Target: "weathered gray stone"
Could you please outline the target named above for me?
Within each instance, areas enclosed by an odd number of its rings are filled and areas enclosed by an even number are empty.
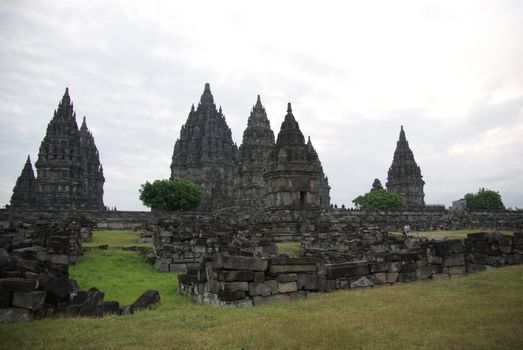
[[[278,283],[282,283],[293,282],[297,281],[298,277],[299,276],[295,273],[290,273],[288,274],[283,274],[276,276],[276,279]]]
[[[353,288],[366,288],[371,287],[374,285],[373,281],[365,276],[364,276],[362,277],[361,277],[353,279],[350,280],[350,287]]]
[[[326,290],[327,286],[327,281],[325,275],[303,274],[298,274],[297,287],[301,290],[322,291]]]
[[[314,273],[318,270],[316,264],[311,264],[309,265],[270,265],[270,266],[269,270],[271,274],[295,273]]]
[[[45,301],[46,295],[47,293],[44,291],[32,291],[30,292],[14,292],[12,302],[13,306],[33,310],[37,310],[41,308]]]
[[[296,292],[297,290],[297,283],[295,282],[287,282],[285,283],[278,283],[278,292],[281,293],[287,293]]]
[[[445,280],[449,278],[449,275],[445,273],[441,273],[437,274],[433,274],[432,277],[433,280]]]
[[[25,321],[31,321],[33,318],[33,314],[30,310],[26,309],[18,308],[7,308],[5,309],[0,309],[0,323],[18,322]]]
[[[466,266],[453,266],[448,268],[448,274],[452,276],[457,275],[465,275],[466,272],[465,267]]]
[[[376,284],[383,284],[387,283],[387,273],[383,272],[379,272],[381,273],[375,273],[372,275],[373,281]]]
[[[278,283],[274,280],[270,280],[262,283],[257,283],[253,282],[248,284],[248,289],[249,295],[254,296],[262,295],[263,296],[267,296],[273,294],[277,294],[278,292]]]
[[[17,292],[30,292],[38,287],[38,281],[29,279],[15,278],[6,278],[4,279],[0,279],[0,289]]]
[[[216,260],[216,268],[221,269],[247,270],[258,271],[266,271],[268,264],[267,260],[258,258],[239,256],[227,256],[219,254]]]
[[[448,266],[446,267],[455,266],[461,266],[465,264],[464,254],[454,254],[443,258],[443,266]]]
[[[370,272],[369,266],[367,262],[354,262],[352,263],[348,263],[332,265],[327,265],[327,278],[332,279],[336,279],[342,277],[364,276],[369,274]]]
[[[254,272],[250,270],[222,270],[217,272],[217,279],[220,281],[224,281],[228,282],[235,281],[245,281],[249,282],[254,281]]]
[[[387,274],[386,272],[387,283],[395,283],[398,279],[398,272],[388,272]]]

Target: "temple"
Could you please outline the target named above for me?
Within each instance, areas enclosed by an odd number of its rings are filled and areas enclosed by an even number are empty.
[[[186,122],[181,129],[179,139],[175,142],[171,166],[171,179],[187,179],[196,183],[202,189],[202,202],[199,210],[208,212],[216,210],[230,204],[233,196],[233,175],[237,148],[232,140],[231,131],[227,124],[221,108],[217,109],[208,83],[207,82],[197,108],[192,107]]]
[[[390,191],[403,197],[407,208],[415,209],[420,208],[425,206],[423,189],[425,182],[423,181],[420,168],[415,161],[413,153],[410,148],[402,125],[393,158],[393,162],[388,171],[388,179],[386,186]]]
[[[317,153],[309,139],[307,143],[294,117],[290,103],[276,142],[266,112],[259,95],[248,119],[241,146],[237,149],[232,140],[231,134],[221,110],[217,111],[208,82],[197,108],[192,107],[185,125],[181,127],[180,136],[175,143],[171,168],[171,179],[182,178],[192,180],[202,189],[203,199],[200,210],[209,212],[235,207],[244,212],[256,212],[280,210],[311,211],[330,208],[330,188]]]
[[[104,210],[103,197],[103,187],[104,181],[103,170],[99,160],[99,155],[92,135],[87,127],[85,117],[81,129],[77,127],[76,116],[70,97],[67,87],[65,93],[47,128],[46,134],[41,143],[37,160],[35,164],[37,175],[35,180],[29,157],[13,191],[11,202],[11,208],[20,208],[54,210]]]

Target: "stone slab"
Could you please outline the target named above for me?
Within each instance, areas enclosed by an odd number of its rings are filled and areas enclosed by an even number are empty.
[[[33,291],[29,292],[13,292],[13,298],[12,302],[13,306],[23,308],[29,309],[34,311],[40,309],[43,305],[45,301],[47,293],[44,291]]]
[[[26,309],[18,308],[7,308],[5,309],[0,309],[0,323],[18,322],[27,321],[31,321],[33,318],[33,314],[30,310]]]

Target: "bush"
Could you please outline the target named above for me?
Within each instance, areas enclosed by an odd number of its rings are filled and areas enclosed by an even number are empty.
[[[363,210],[382,210],[399,209],[405,207],[405,201],[401,196],[391,192],[385,189],[377,189],[379,190],[374,190],[364,195],[361,195],[354,199],[353,202],[357,207]]]
[[[465,195],[466,205],[467,209],[474,210],[501,210],[505,208],[500,195],[499,192],[494,191],[483,188],[480,188],[477,194],[469,193]]]
[[[141,185],[140,194],[140,199],[145,206],[158,210],[194,210],[200,205],[201,199],[201,191],[197,185],[191,181],[182,179],[178,179],[176,180],[155,180],[152,184],[147,181],[146,183]]]

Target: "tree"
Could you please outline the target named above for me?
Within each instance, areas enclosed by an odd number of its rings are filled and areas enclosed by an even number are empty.
[[[480,188],[478,193],[469,193],[465,195],[466,205],[467,209],[474,210],[501,210],[505,208],[500,195],[499,192],[483,188]]]
[[[385,189],[377,189],[365,194],[366,195],[361,195],[354,199],[353,202],[357,207],[363,210],[382,210],[399,209],[404,207],[405,203],[404,199],[400,196]]]
[[[181,210],[183,211],[196,209],[199,205],[201,201],[201,189],[192,181],[181,179],[176,180],[155,180],[152,184],[147,181],[146,183],[141,185],[140,194],[140,199],[144,205],[150,207],[151,209],[168,210]]]

